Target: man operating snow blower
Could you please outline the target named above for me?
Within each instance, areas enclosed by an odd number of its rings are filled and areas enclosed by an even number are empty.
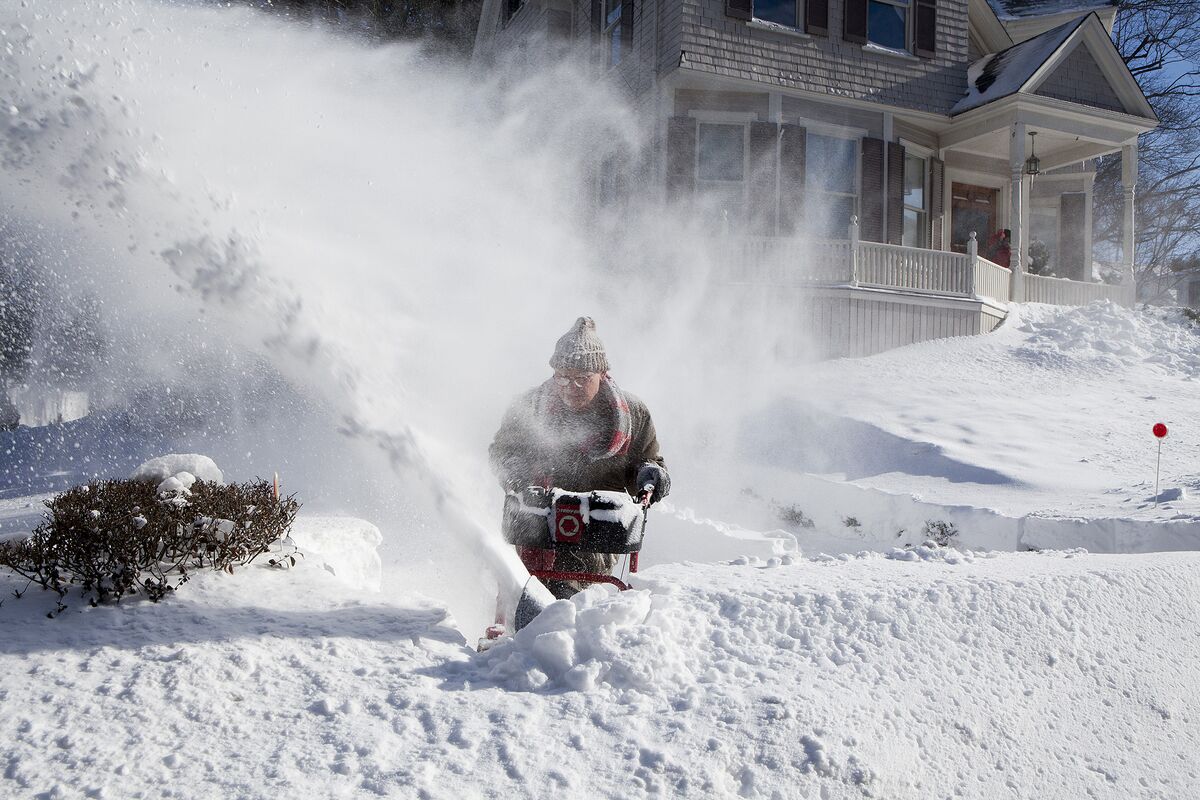
[[[567,598],[588,583],[605,581],[626,589],[626,584],[610,576],[619,554],[630,554],[633,572],[644,529],[646,508],[669,494],[670,481],[659,447],[653,423],[644,402],[620,389],[610,376],[606,352],[590,317],[580,317],[558,341],[549,363],[555,372],[549,380],[519,396],[508,410],[490,448],[491,464],[506,494],[504,527],[507,540],[516,545],[526,567],[558,598]]]

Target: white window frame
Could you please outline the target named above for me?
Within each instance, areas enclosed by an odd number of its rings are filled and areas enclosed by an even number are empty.
[[[624,59],[626,55],[623,51],[619,51],[618,57],[613,60],[613,37],[618,39],[618,50],[621,46],[619,40],[621,36],[622,3],[632,0],[605,0],[603,4],[603,11],[601,41],[606,42],[605,53],[605,66],[610,68],[619,65]]]
[[[915,25],[915,6],[916,0],[907,0],[903,3],[899,0],[867,0],[867,44],[873,47],[882,49],[887,51],[911,55],[915,49],[913,45]],[[872,1],[905,9],[904,38],[904,45],[901,49],[874,41],[871,37],[870,14],[870,5]]]
[[[749,123],[759,117],[753,112],[703,111],[692,111],[688,115],[697,120],[693,173],[697,195],[701,193],[704,187],[711,185],[715,187],[737,183],[741,184],[741,209],[744,216],[748,206],[749,134]],[[714,125],[742,126],[742,178],[738,181],[723,181],[700,178],[700,127],[705,124]],[[732,224],[738,224],[743,220],[728,220]]]
[[[805,186],[805,202],[811,207],[814,198],[823,195],[842,197],[853,196],[853,215],[861,219],[862,147],[862,140],[867,137],[868,132],[864,129],[834,125],[820,121],[798,118],[795,123],[804,127],[806,131],[805,151],[808,152],[808,135],[814,135],[855,141],[855,173],[853,183],[854,190],[853,194],[841,192],[831,192],[814,187],[810,182],[810,176],[814,174],[806,165]],[[850,220],[843,221],[843,229],[848,231]],[[840,239],[844,237],[840,232],[836,238]]]
[[[905,169],[907,165],[907,158],[912,157],[918,158],[924,161],[923,176],[923,198],[925,205],[923,209],[910,206],[903,202],[903,193],[902,197],[902,237],[903,235],[903,211],[912,210],[924,215],[926,220],[921,229],[925,231],[926,242],[922,245],[908,245],[932,250],[933,245],[929,222],[932,213],[931,202],[932,179],[931,160],[933,156],[933,150],[900,138],[899,141],[905,152]]]

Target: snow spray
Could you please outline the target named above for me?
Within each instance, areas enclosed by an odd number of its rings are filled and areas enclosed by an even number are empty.
[[[486,447],[510,398],[545,379],[552,344],[578,315],[595,316],[619,381],[649,402],[667,455],[687,486],[689,463],[716,482],[722,478],[711,448],[734,438],[736,413],[772,374],[769,321],[751,330],[756,315],[710,292],[705,279],[714,262],[701,222],[631,207],[609,212],[592,204],[588,171],[607,154],[643,146],[631,108],[586,72],[563,60],[516,80],[503,65],[479,75],[404,45],[378,46],[248,9],[134,0],[33,1],[0,9],[0,186],[5,224],[36,240],[62,291],[86,284],[98,294],[120,358],[101,377],[111,395],[135,409],[141,386],[191,386],[201,393],[212,374],[237,383],[266,365],[283,383],[242,403],[269,408],[290,391],[302,397],[303,414],[281,405],[275,431],[201,431],[190,449],[219,449],[222,468],[246,477],[284,467],[299,498],[321,493],[329,510],[366,517],[384,531],[385,588],[412,587],[446,601],[464,628],[481,629],[490,619],[497,585],[520,586],[526,573],[497,533],[501,496],[486,465]]]

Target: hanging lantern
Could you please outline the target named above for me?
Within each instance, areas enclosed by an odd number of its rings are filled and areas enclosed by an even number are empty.
[[[1027,175],[1034,176],[1040,174],[1040,161],[1036,155],[1034,144],[1035,140],[1036,132],[1030,132],[1029,134],[1031,141],[1030,147],[1031,153],[1025,164],[1025,171]]]

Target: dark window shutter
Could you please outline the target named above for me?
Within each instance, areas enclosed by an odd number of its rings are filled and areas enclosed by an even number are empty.
[[[806,176],[806,129],[802,126],[783,124],[780,130],[780,204],[780,233],[791,234],[803,230],[804,203]]]
[[[844,11],[844,38],[848,41],[865,44],[867,40],[867,22],[868,0],[845,0]]]
[[[808,0],[805,4],[805,31],[811,34],[828,35],[829,0]]]
[[[592,0],[591,9],[591,25],[592,39],[598,40],[603,29],[603,11],[604,5],[603,0]]]
[[[934,57],[936,48],[937,6],[935,0],[916,0],[915,11],[915,51],[918,56],[927,57]]]
[[[888,142],[887,147],[887,227],[886,234],[888,243],[896,245],[902,244],[903,222],[903,207],[905,148],[897,142]]]
[[[942,250],[943,246],[943,236],[945,212],[944,183],[944,162],[939,159],[930,158],[930,203],[929,207],[930,227],[930,249]]]
[[[633,0],[623,0],[619,25],[620,25],[620,49],[622,60],[632,54],[633,44],[634,18],[635,6]]]
[[[753,0],[726,0],[726,15],[738,19],[749,20],[753,18]]]
[[[881,139],[865,138],[861,141],[862,156],[860,238],[867,241],[884,242],[883,200],[884,196],[884,143]]]
[[[753,234],[771,236],[776,234],[778,155],[779,126],[775,123],[755,121],[750,123],[749,138],[750,169],[749,192],[750,229]]]
[[[1091,276],[1086,272],[1084,237],[1085,229],[1086,195],[1082,193],[1066,193],[1060,197],[1060,219],[1061,229],[1059,254],[1050,253],[1052,260],[1057,255],[1058,267],[1056,271],[1059,276],[1079,281],[1091,281]]]
[[[668,200],[673,201],[689,198],[694,194],[697,127],[697,122],[694,118],[675,116],[668,119],[667,144],[667,172],[666,179]]]

